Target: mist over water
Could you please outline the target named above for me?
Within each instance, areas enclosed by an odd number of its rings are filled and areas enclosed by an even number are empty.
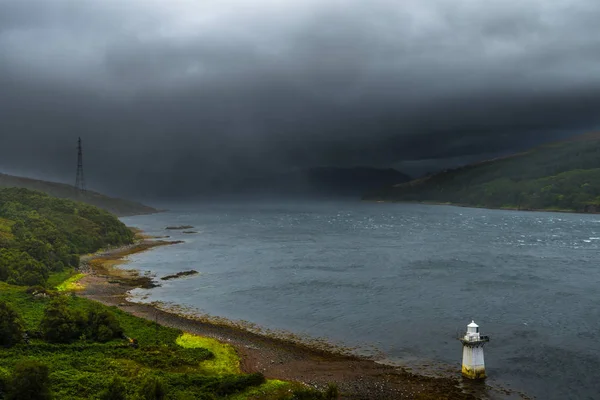
[[[461,345],[455,338],[473,318],[492,339],[485,351],[489,380],[543,399],[594,398],[598,395],[598,372],[600,368],[600,302],[599,285],[600,216],[590,215],[519,212],[423,205],[328,201],[296,203],[209,203],[170,207],[172,211],[154,215],[123,218],[124,222],[156,235],[186,240],[182,243],[133,256],[131,266],[154,272],[158,277],[189,269],[200,271],[200,276],[164,282],[162,287],[136,293],[147,297],[144,301],[163,301],[194,307],[197,311],[236,320],[246,320],[267,328],[285,330],[314,337],[324,337],[347,345],[376,346],[388,359],[410,364],[435,362],[460,369]],[[197,235],[163,230],[167,225],[193,225]]]

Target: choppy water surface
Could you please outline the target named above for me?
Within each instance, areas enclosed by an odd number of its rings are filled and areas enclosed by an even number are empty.
[[[134,256],[132,265],[155,272],[159,276],[188,269],[199,270],[200,276],[166,282],[162,287],[150,290],[148,301],[160,300],[194,307],[203,312],[236,320],[247,320],[272,329],[280,329],[353,345],[374,345],[390,359],[411,362],[429,360],[460,367],[461,347],[454,337],[473,318],[492,339],[485,352],[490,380],[544,399],[600,399],[600,216],[570,214],[536,213],[403,204],[377,204],[357,202],[296,203],[198,204],[155,215],[125,218],[124,222],[158,235],[170,234],[187,242]],[[164,226],[190,223],[199,234],[164,231]]]

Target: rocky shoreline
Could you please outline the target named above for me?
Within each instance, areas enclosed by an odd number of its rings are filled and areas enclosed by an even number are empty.
[[[324,388],[330,383],[337,383],[344,399],[469,399],[488,398],[490,389],[484,384],[465,381],[458,377],[431,377],[413,373],[403,368],[378,363],[372,360],[337,352],[332,347],[331,351],[314,348],[288,340],[262,335],[232,326],[195,319],[162,310],[150,304],[133,303],[127,300],[129,290],[139,287],[149,287],[152,277],[141,275],[136,271],[113,267],[125,263],[128,255],[147,250],[157,246],[177,244],[173,242],[151,240],[146,238],[131,246],[111,250],[82,258],[82,269],[87,275],[80,281],[84,288],[76,294],[110,306],[115,306],[130,314],[195,334],[212,337],[234,346],[240,355],[242,370],[247,373],[262,372],[267,378],[301,382],[312,387]]]

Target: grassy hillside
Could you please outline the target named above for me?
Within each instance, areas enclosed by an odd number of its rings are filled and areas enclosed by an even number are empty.
[[[4,174],[0,174],[0,188],[13,187],[17,187],[41,191],[55,197],[79,201],[96,206],[118,216],[125,216],[147,214],[158,212],[154,208],[135,202],[122,199],[109,197],[96,192],[90,191],[82,192],[70,185],[27,178],[8,175]]]
[[[558,210],[584,212],[600,212],[600,134],[586,134],[567,141],[551,143],[511,156],[469,165],[459,168],[444,171],[440,173],[366,194],[363,198],[369,200],[437,202],[492,208],[512,208],[526,210]]]
[[[104,247],[128,244],[133,243],[133,233],[114,216],[105,211],[90,205],[63,199],[54,198],[44,193],[20,188],[0,189],[0,280],[19,285],[46,285],[49,275],[53,272],[59,272],[79,265],[79,255],[92,252]]]

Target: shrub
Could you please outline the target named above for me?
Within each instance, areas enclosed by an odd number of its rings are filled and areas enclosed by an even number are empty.
[[[163,382],[159,379],[155,377],[147,377],[142,383],[140,390],[140,397],[145,400],[162,400],[166,398],[166,390]]]
[[[126,395],[126,388],[124,384],[122,379],[115,377],[110,383],[107,388],[103,390],[100,394],[100,400],[126,400],[127,396]]]
[[[116,338],[121,338],[124,332],[114,314],[100,308],[95,308],[88,313],[87,320],[87,336],[92,340],[100,342],[106,342]]]
[[[324,398],[327,400],[337,400],[340,396],[339,390],[337,385],[335,384],[329,384],[327,389],[324,394]]]
[[[292,396],[292,400],[337,400],[340,396],[338,387],[334,384],[329,384],[325,392],[322,392],[314,389],[308,388],[298,389],[293,392]]]
[[[10,347],[22,341],[23,339],[23,326],[20,318],[16,311],[7,303],[3,301],[0,301],[0,346],[5,347]]]
[[[26,289],[26,293],[33,296],[40,295],[46,295],[48,294],[47,290],[43,286],[37,285],[35,286],[31,286]]]
[[[6,396],[9,389],[11,378],[10,374],[7,370],[0,367],[0,399],[3,399],[5,395]]]
[[[8,400],[46,400],[52,398],[50,391],[49,372],[48,366],[36,360],[28,360],[19,362],[16,366],[8,393]]]
[[[39,285],[45,285],[48,275],[48,271],[46,267],[27,253],[16,249],[0,249],[0,271],[1,277],[5,276],[5,280],[10,284],[30,286]]]
[[[44,338],[49,342],[58,343],[69,343],[78,339],[83,333],[84,318],[80,314],[69,308],[66,299],[62,297],[57,297],[50,302],[45,311],[40,325],[40,329]]]
[[[298,389],[293,392],[291,400],[320,400],[323,398],[321,393],[313,389],[307,389]]]
[[[261,373],[252,373],[254,374],[242,375],[232,375],[223,377],[218,383],[217,388],[216,386],[215,391],[218,395],[225,396],[237,393],[242,391],[252,386],[258,386],[266,382],[264,375]]]
[[[121,338],[124,332],[114,314],[99,307],[94,307],[85,315],[69,307],[67,299],[63,296],[52,299],[44,313],[40,326],[43,338],[48,341],[54,343],[71,343],[81,338],[85,338],[90,340],[104,343],[116,338]]]

